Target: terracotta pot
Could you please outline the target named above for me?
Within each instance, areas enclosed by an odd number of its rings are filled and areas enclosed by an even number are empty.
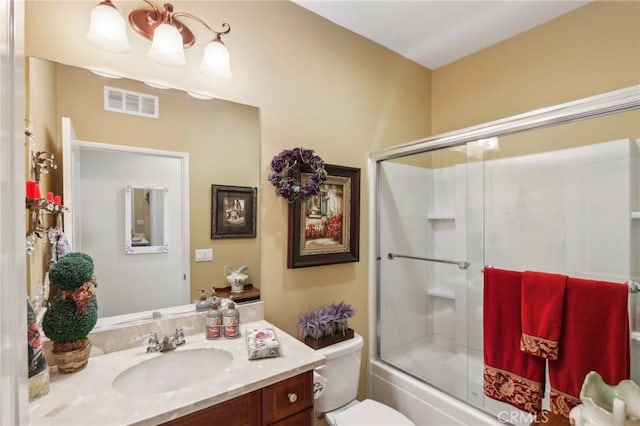
[[[76,341],[63,343],[55,342],[53,344],[52,354],[60,373],[72,373],[80,370],[86,367],[91,350],[92,345],[89,339],[85,337]]]
[[[320,339],[313,339],[307,336],[304,340],[304,343],[314,349],[319,349],[342,341],[350,339],[354,337],[354,330],[349,327],[345,333],[338,334],[331,336],[324,337]]]

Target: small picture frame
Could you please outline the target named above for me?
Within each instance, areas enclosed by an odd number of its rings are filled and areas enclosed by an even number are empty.
[[[289,205],[289,223],[287,268],[297,268],[359,261],[360,171],[361,169],[325,164],[328,179],[322,184],[320,194],[310,197],[303,201],[298,200]],[[304,184],[311,174],[311,169],[304,166],[294,173],[294,178]]]
[[[249,187],[218,185],[213,184],[211,192],[211,239],[240,238],[256,238],[257,188]]]

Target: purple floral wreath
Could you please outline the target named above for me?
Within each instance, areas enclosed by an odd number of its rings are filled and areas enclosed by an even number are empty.
[[[302,200],[320,193],[322,183],[326,180],[327,173],[324,167],[324,161],[312,149],[298,148],[292,148],[294,149],[281,151],[278,155],[274,156],[271,162],[272,173],[268,176],[268,180],[276,187],[276,193],[291,202],[298,200]],[[311,175],[304,185],[295,179],[290,172],[300,167],[302,165],[306,165],[310,167],[312,171]]]

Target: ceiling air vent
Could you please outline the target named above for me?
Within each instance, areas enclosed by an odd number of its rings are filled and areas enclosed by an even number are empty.
[[[104,109],[108,111],[118,112],[128,114],[153,118],[159,118],[159,100],[157,96],[115,88],[114,87],[104,86]]]

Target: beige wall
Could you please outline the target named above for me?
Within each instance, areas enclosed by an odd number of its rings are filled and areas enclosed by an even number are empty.
[[[25,67],[26,75],[33,75],[33,85],[30,90],[26,90],[26,106],[25,117],[29,120],[32,130],[31,140],[27,138],[25,162],[26,179],[33,179],[32,170],[31,152],[48,151],[53,153],[57,164],[60,163],[60,149],[56,144],[57,134],[56,129],[57,124],[55,108],[50,108],[56,101],[55,68],[53,64],[42,62],[32,64],[28,62]],[[36,295],[38,283],[43,283],[48,266],[48,243],[43,239],[38,238],[35,246],[36,252],[26,257],[27,284],[27,294],[33,299]],[[40,187],[43,198],[48,191],[61,195],[61,170],[58,168],[40,176]],[[31,216],[27,210],[26,217],[26,223],[30,233],[33,226]],[[47,215],[42,215],[43,223],[47,226],[52,224],[51,217]]]
[[[195,13],[213,25],[224,20],[232,25],[232,32],[225,40],[232,54],[234,77],[231,82],[205,83],[192,65],[179,71],[151,64],[144,55],[145,43],[131,35],[135,53],[128,56],[100,53],[83,42],[83,25],[56,25],[61,22],[86,22],[93,2],[55,3],[27,1],[26,54],[82,66],[97,65],[116,68],[137,79],[163,79],[182,89],[208,89],[225,98],[259,107],[261,114],[261,215],[262,291],[267,319],[293,334],[298,313],[322,303],[344,300],[353,304],[359,312],[351,325],[367,338],[368,229],[368,186],[365,167],[368,152],[434,134],[634,84],[640,83],[638,38],[639,2],[599,2],[582,8],[514,38],[432,72],[336,26],[288,2],[174,2],[176,9]],[[287,203],[276,196],[266,179],[269,161],[280,149],[301,146],[315,149],[327,162],[362,168],[361,233],[361,258],[360,263],[286,270],[287,230]],[[138,3],[116,2],[124,15]],[[362,377],[361,396],[367,379]],[[189,61],[198,55],[191,51]]]
[[[146,58],[148,43],[130,32],[134,53],[125,56],[100,52],[90,47],[83,39],[93,1],[59,2],[26,2],[26,51],[29,55],[81,66],[99,65],[118,69],[134,79],[164,80],[181,89],[209,90],[225,98],[260,108],[262,146],[259,194],[261,213],[259,231],[261,240],[261,287],[267,319],[293,335],[299,312],[327,303],[343,300],[352,304],[359,312],[350,324],[367,339],[368,229],[368,190],[366,164],[368,152],[425,136],[430,133],[430,71],[383,48],[330,23],[291,3],[282,1],[192,2],[174,1],[175,9],[195,13],[213,26],[223,20],[231,24],[232,32],[225,40],[232,56],[233,80],[216,83],[205,83],[197,71],[197,51],[188,51],[189,66],[177,70],[155,65]],[[313,149],[329,163],[362,168],[360,262],[290,270],[286,268],[287,240],[287,202],[275,196],[274,188],[266,180],[270,159],[281,150],[301,145]],[[142,3],[115,1],[123,16]],[[360,395],[365,395],[366,375],[362,373]],[[58,25],[78,21],[78,25]],[[203,39],[210,37],[201,31]]]
[[[640,1],[596,1],[524,33],[433,71],[432,102],[432,123],[434,135],[440,133],[501,118],[535,109],[634,85],[640,84]]]
[[[195,253],[195,249],[212,248],[215,259],[211,262],[196,262],[191,255],[191,300],[196,299],[202,287],[208,295],[212,286],[227,287],[223,266],[229,264],[235,266],[248,265],[250,275],[259,288],[260,281],[259,239],[211,239],[211,184],[254,187],[259,186],[260,143],[259,112],[257,108],[241,104],[218,100],[196,100],[181,91],[154,89],[140,82],[124,79],[112,80],[98,77],[85,69],[60,65],[57,70],[58,94],[57,111],[59,115],[71,118],[77,138],[81,140],[182,152],[189,153],[190,209],[190,254]],[[159,96],[160,119],[156,119],[103,111],[103,89],[104,85],[131,91]]]

